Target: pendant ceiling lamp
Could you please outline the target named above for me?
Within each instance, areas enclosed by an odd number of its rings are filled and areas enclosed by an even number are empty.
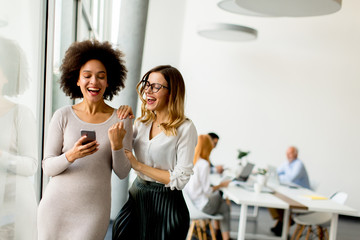
[[[203,24],[198,27],[198,34],[204,37],[211,39],[223,41],[248,41],[255,40],[257,37],[257,32],[255,29],[243,26],[231,24],[223,23],[209,23],[207,24]]]
[[[253,16],[266,17],[270,17],[272,16],[268,15],[257,12],[252,11],[245,8],[241,7],[235,3],[235,0],[223,0],[219,2],[218,2],[217,6],[221,9],[226,11],[229,12],[242,15]]]
[[[256,12],[262,14],[276,16],[298,17],[313,16],[318,16],[330,14],[334,13],[340,10],[341,6],[342,0],[234,0],[237,5],[250,11]]]

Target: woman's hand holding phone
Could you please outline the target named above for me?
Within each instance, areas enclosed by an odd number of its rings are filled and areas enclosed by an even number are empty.
[[[65,155],[67,159],[69,162],[73,162],[79,158],[81,158],[92,154],[98,151],[98,147],[99,145],[96,141],[96,140],[86,143],[88,140],[86,135],[84,135],[80,137],[80,138],[74,145],[72,149],[65,153]]]

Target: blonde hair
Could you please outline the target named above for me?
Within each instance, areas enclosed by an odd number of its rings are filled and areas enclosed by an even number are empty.
[[[164,131],[167,136],[177,136],[177,129],[186,119],[184,112],[185,90],[185,84],[182,76],[180,72],[175,68],[169,65],[160,65],[150,70],[144,75],[142,79],[137,85],[137,91],[141,101],[142,101],[141,110],[141,116],[136,120],[143,123],[148,124],[156,120],[156,114],[152,111],[145,108],[147,103],[144,97],[145,93],[144,84],[148,79],[149,75],[154,72],[161,73],[167,82],[168,84],[169,97],[168,102],[168,122],[164,123],[161,123],[160,127]]]
[[[196,163],[200,158],[208,161],[209,165],[210,163],[210,162],[209,158],[214,145],[213,144],[209,135],[199,135],[198,137],[198,141],[196,146],[195,151],[193,162],[194,166]]]

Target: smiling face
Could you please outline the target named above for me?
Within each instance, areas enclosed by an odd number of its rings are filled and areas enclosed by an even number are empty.
[[[98,60],[92,59],[94,60],[90,60],[83,65],[80,70],[79,77],[77,84],[80,88],[83,95],[84,100],[91,102],[98,102],[99,100],[103,100],[103,96],[106,89],[108,85],[107,82],[107,74],[105,66]]]
[[[169,99],[169,90],[165,88],[161,88],[158,92],[154,93],[151,89],[151,87],[150,87],[146,90],[145,91],[147,104],[146,105],[147,109],[151,111],[155,111],[159,112],[163,111],[167,111],[167,107]],[[153,72],[149,75],[148,80],[149,84],[158,83],[166,87],[168,87],[168,83],[167,82],[161,73],[157,72]]]

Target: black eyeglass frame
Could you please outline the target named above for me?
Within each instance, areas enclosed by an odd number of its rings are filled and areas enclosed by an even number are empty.
[[[155,93],[159,92],[161,88],[165,88],[169,90],[170,90],[170,88],[159,83],[154,83],[150,84],[148,80],[143,80],[142,82],[143,88],[144,90],[148,90],[150,86],[151,90],[152,91],[150,92]],[[159,87],[154,87],[156,86],[161,86]]]

